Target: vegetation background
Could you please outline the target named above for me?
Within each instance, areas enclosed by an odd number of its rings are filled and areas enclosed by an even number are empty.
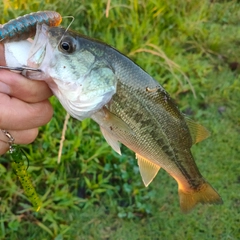
[[[40,129],[39,137],[33,144],[23,147],[29,159],[28,171],[43,202],[43,208],[37,213],[33,211],[12,168],[8,154],[0,157],[0,239],[131,239],[240,239],[240,75],[240,1],[194,0],[117,0],[106,1],[95,0],[69,1],[55,0],[3,0],[0,4],[0,22],[4,23],[9,20],[28,13],[43,10],[56,10],[63,16],[74,16],[75,20],[70,28],[89,36],[103,40],[131,58],[164,86],[182,111],[208,128],[212,134],[210,138],[192,148],[198,167],[203,175],[215,187],[225,201],[223,206],[206,206],[200,205],[189,214],[184,216],[180,211],[177,189],[177,184],[163,169],[148,188],[143,187],[134,153],[122,146],[122,156],[117,155],[107,144],[100,133],[97,125],[89,119],[79,122],[73,119],[69,120],[60,165],[57,160],[64,119],[66,113],[55,98],[51,99],[55,112],[52,121]],[[71,20],[65,18],[62,26],[67,26]]]

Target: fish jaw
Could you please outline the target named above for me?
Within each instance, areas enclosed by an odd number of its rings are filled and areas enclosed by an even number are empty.
[[[28,61],[28,65],[31,66],[37,67],[43,71],[40,73],[29,73],[28,77],[41,80],[45,80],[55,95],[69,114],[78,120],[82,120],[89,117],[109,102],[116,91],[117,79],[111,66],[105,59],[99,59],[92,49],[88,49],[85,44],[81,44],[81,39],[62,28],[52,28],[45,25],[37,25],[37,31]],[[65,51],[61,47],[63,43],[71,45],[73,51],[69,52]]]
[[[29,41],[25,40],[22,40],[24,41],[5,43],[4,46],[5,54],[6,66],[13,67],[20,67],[27,66],[27,61],[29,52],[31,47],[31,43]]]

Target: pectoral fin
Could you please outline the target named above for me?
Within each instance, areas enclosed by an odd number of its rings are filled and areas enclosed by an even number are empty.
[[[104,137],[108,143],[115,151],[121,155],[120,144],[121,143],[125,141],[126,139],[130,139],[133,134],[134,136],[134,134],[133,130],[129,127],[129,125],[120,118],[113,113],[109,111],[110,110],[105,107],[104,106],[101,110],[95,113],[91,116],[92,119],[97,122],[100,126],[101,131]]]
[[[199,142],[209,137],[210,136],[210,132],[203,126],[197,123],[191,119],[190,119],[187,117],[185,117],[186,122],[188,127],[189,128],[192,139],[192,144],[198,143]]]
[[[104,121],[106,126],[112,131],[118,135],[120,134],[118,133],[124,134],[128,134],[126,135],[133,134],[133,133],[132,129],[129,127],[127,123],[126,123],[121,119],[113,113],[108,110],[108,109],[104,107],[103,110],[105,114],[105,118],[104,116],[105,121]]]
[[[102,127],[100,127],[102,133],[104,137],[107,142],[113,149],[114,150],[119,154],[121,155],[120,144],[115,136],[110,133],[111,132],[107,130]]]
[[[141,156],[137,154],[136,155],[137,160],[138,158],[138,163],[139,167],[143,182],[146,188],[149,185],[155,177],[158,172],[160,168],[161,167],[153,163]]]

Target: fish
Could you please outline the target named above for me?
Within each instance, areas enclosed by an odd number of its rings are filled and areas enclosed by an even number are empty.
[[[42,202],[37,193],[31,181],[31,179],[28,172],[27,173],[26,167],[24,164],[24,160],[23,155],[25,155],[23,151],[24,150],[21,150],[19,146],[15,145],[13,146],[11,146],[11,165],[21,184],[24,190],[25,194],[28,198],[29,200],[32,204],[35,211],[37,212],[41,209],[42,203]]]
[[[222,204],[223,202],[219,194],[202,176],[194,160],[191,150],[192,145],[206,139],[209,135],[209,130],[182,114],[166,90],[152,77],[139,66],[127,57],[109,45],[100,41],[70,30],[60,27],[49,27],[43,24],[37,26],[36,36],[29,52],[27,63],[28,67],[40,69],[40,72],[27,71],[25,76],[37,80],[45,80],[62,105],[71,116],[81,121],[86,118],[91,118],[98,124],[103,135],[107,142],[117,153],[121,154],[120,144],[124,145],[135,153],[140,172],[143,182],[146,187],[152,182],[161,168],[174,178],[178,184],[180,207],[183,213],[188,213],[198,204]]]

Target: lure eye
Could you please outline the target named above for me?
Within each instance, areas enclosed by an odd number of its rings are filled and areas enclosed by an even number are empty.
[[[67,54],[74,52],[76,48],[76,44],[74,43],[74,39],[68,38],[66,38],[62,40],[59,45],[59,50],[64,53],[69,53]]]

